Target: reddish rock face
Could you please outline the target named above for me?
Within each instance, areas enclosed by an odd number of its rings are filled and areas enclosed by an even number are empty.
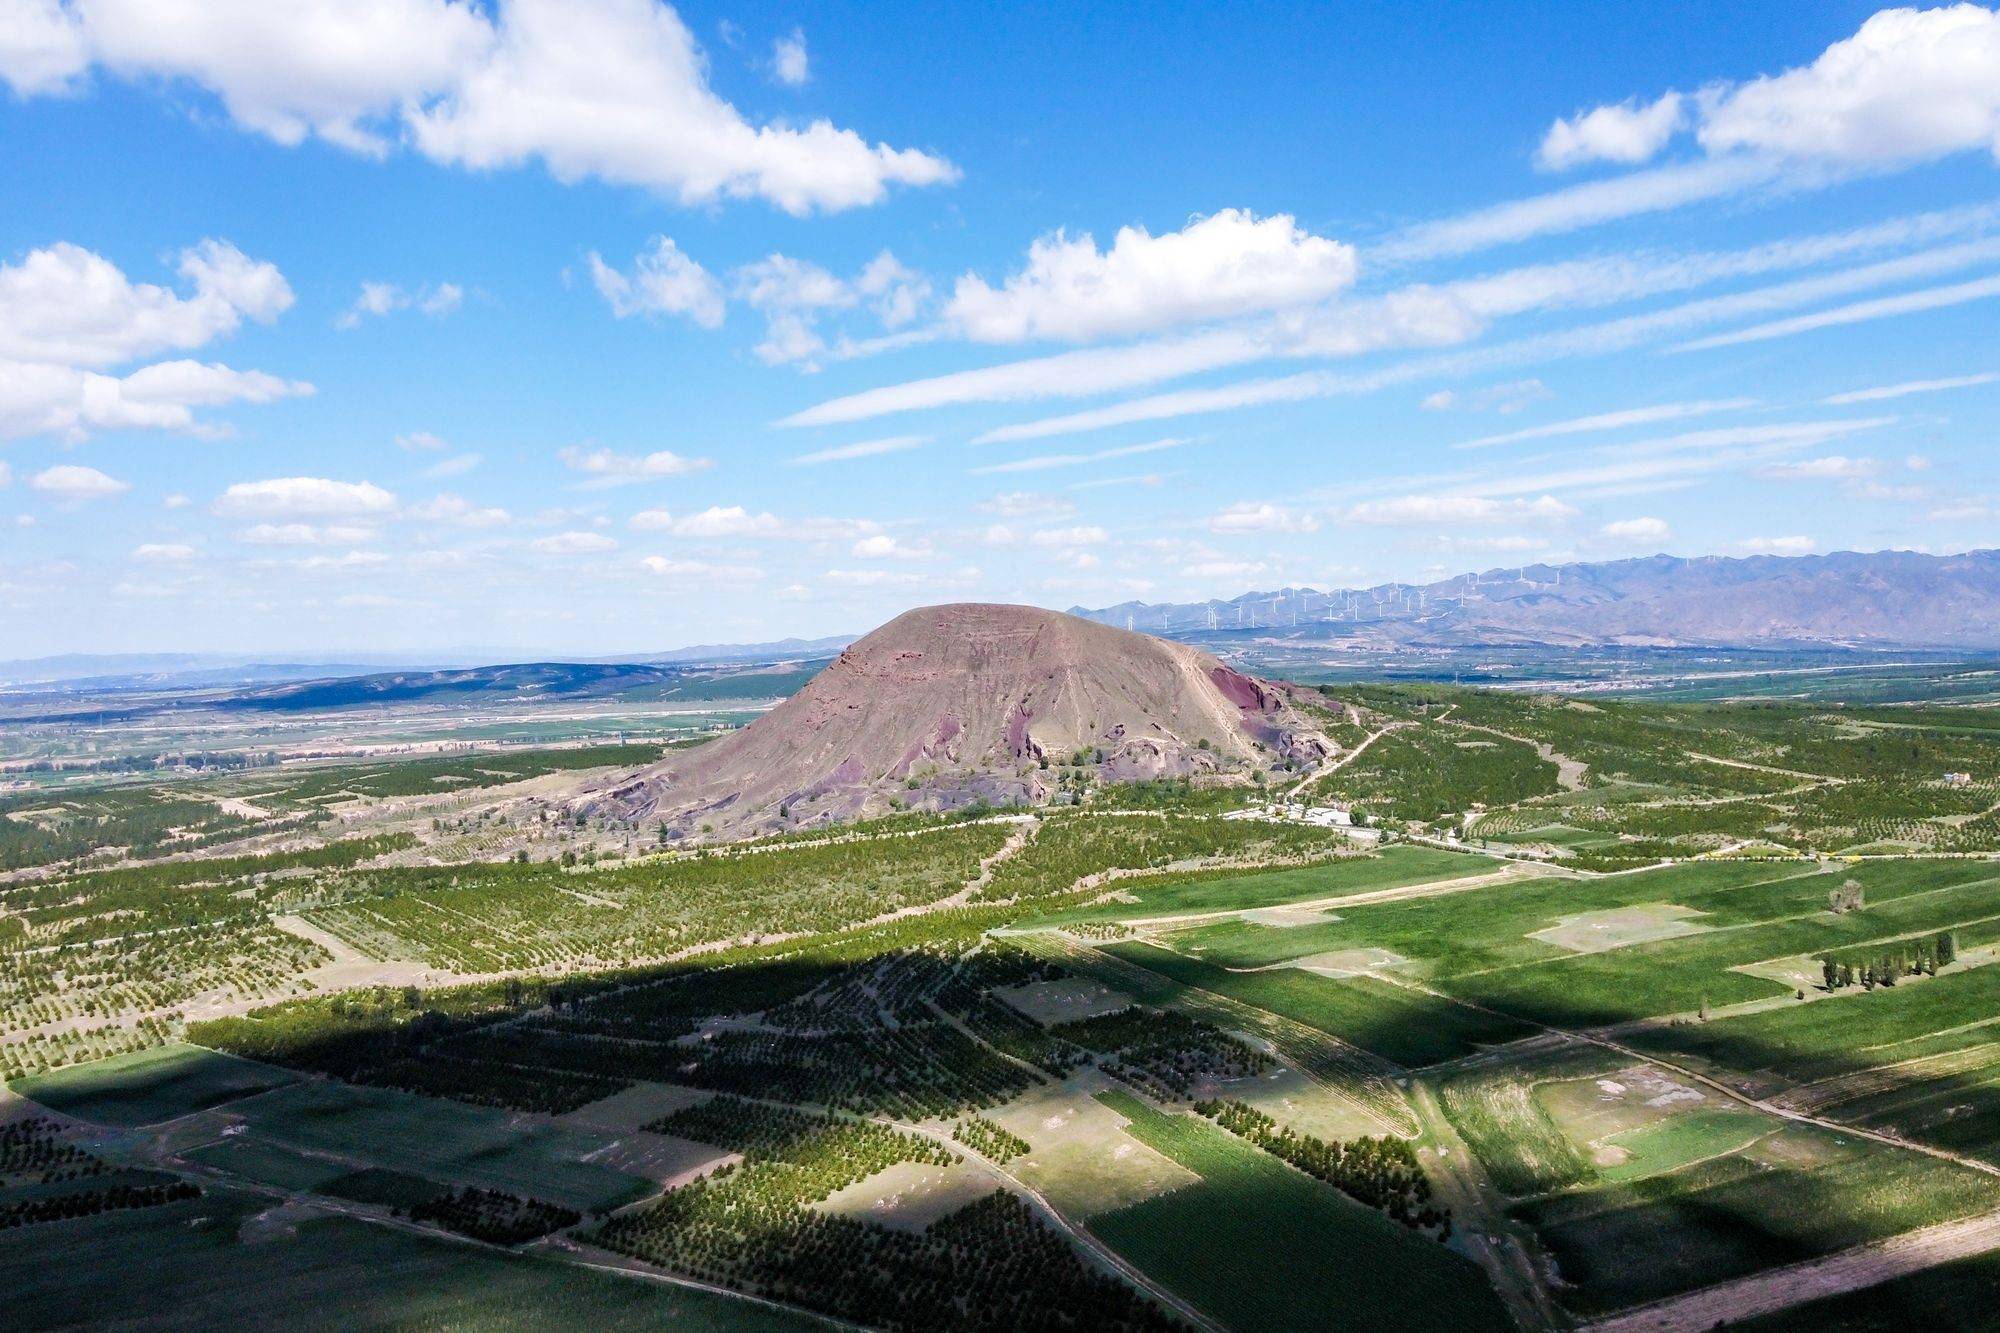
[[[1262,713],[1273,711],[1279,704],[1277,697],[1265,689],[1261,683],[1224,665],[1219,664],[1210,669],[1210,676],[1221,694],[1247,713]]]
[[[1081,760],[1107,781],[1265,768],[1274,758],[1312,755],[1312,727],[1287,702],[1283,692],[1230,668],[1199,649],[1035,608],[994,605],[950,605],[910,611],[854,644],[800,692],[749,727],[606,787],[591,808],[687,829],[692,811],[727,811],[715,827],[732,831],[845,818],[884,811],[890,798],[916,808],[952,808],[980,800],[996,804],[1035,803],[1051,789],[1039,765]]]

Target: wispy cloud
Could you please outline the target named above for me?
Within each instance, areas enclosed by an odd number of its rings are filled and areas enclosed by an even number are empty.
[[[872,439],[815,451],[789,459],[789,463],[794,466],[848,461],[906,451],[921,447],[930,441],[930,435],[910,434]]]
[[[1042,455],[969,469],[971,475],[1009,474],[1073,467],[1101,461],[1144,455],[1178,447],[1189,442],[1181,438],[1167,438],[1144,443],[1077,454]]]
[[[2000,381],[2000,372],[1989,372],[1963,376],[1911,381],[1850,391],[1829,396],[1821,400],[1824,405],[1846,405],[1891,400],[1907,396],[1984,385]]]
[[[1790,336],[1819,329],[1926,311],[2000,296],[2000,274],[1981,279],[1868,300],[1679,344],[1671,351],[1689,352]]]
[[[1670,403],[1579,417],[1465,441],[1452,447],[1459,449],[1473,449],[1523,441],[1611,430],[1703,416],[1755,407],[1758,400],[1749,398]]]

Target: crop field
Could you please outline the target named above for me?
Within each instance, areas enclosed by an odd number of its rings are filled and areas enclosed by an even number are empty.
[[[1352,853],[1352,844],[1337,832],[1310,826],[1247,820],[1228,820],[1207,815],[1140,812],[1120,815],[1049,815],[1030,846],[1001,866],[977,896],[984,901],[1030,902],[1066,892],[1088,877],[1104,878],[1111,871],[1131,872],[1158,871],[1177,864],[1320,861]],[[1137,891],[1144,879],[1120,879],[1115,887]]]
[[[1026,918],[1023,924],[1031,926],[1239,912],[1323,899],[1337,899],[1366,893],[1473,876],[1501,868],[1501,863],[1493,859],[1411,846],[1395,846],[1373,856],[1351,856],[1301,868],[1241,873],[1226,873],[1207,878],[1175,876],[1162,879],[1134,878],[1118,881],[1119,899]]]
[[[204,1327],[274,1327],[296,1324],[307,1311],[315,1322],[354,1328],[401,1327],[626,1330],[656,1329],[790,1331],[824,1327],[814,1320],[703,1293],[608,1275],[545,1258],[509,1255],[313,1212],[275,1233],[253,1223],[269,1199],[213,1191],[202,1198],[147,1212],[110,1213],[62,1224],[62,1263],[50,1263],[47,1251],[33,1245],[0,1245],[0,1282],[10,1319],[20,1327],[71,1328],[142,1324],[159,1319],[162,1272],[171,1272],[175,1320]]]
[[[362,1165],[378,1165],[439,1181],[464,1183],[534,1196],[586,1210],[615,1206],[643,1195],[649,1187],[647,1181],[585,1160],[604,1145],[595,1138],[478,1107],[385,1090],[308,1081],[232,1110],[258,1139],[299,1150],[332,1155]]]
[[[152,1125],[288,1085],[297,1077],[290,1072],[185,1045],[174,1045],[58,1070],[12,1083],[15,1091],[63,1114],[93,1122],[121,1126]]]
[[[1793,1262],[1991,1207],[1992,1191],[1989,1179],[1962,1168],[1820,1130],[1785,1129],[1738,1152],[1630,1183],[1610,1183],[1517,1206],[1515,1214],[1533,1225],[1573,1288],[1566,1299],[1582,1313],[1639,1303],[1773,1265]]]
[[[979,860],[996,852],[1006,839],[1005,829],[968,826],[869,844],[787,848],[756,854],[643,864],[579,875],[548,864],[381,870],[362,874],[361,900],[304,914],[311,923],[384,958],[414,958],[467,974],[556,966],[611,966],[737,936],[826,930],[949,896],[977,873]]]
[[[1780,852],[1911,851],[1962,852],[2000,849],[2000,739],[1988,728],[1965,724],[1966,712],[1937,706],[1833,712],[1808,705],[1661,705],[1416,686],[1340,687],[1339,696],[1390,730],[1363,757],[1327,778],[1320,794],[1394,827],[1466,826],[1475,840],[1541,847],[1574,864],[1611,869],[1755,842]],[[1946,773],[1982,775],[1952,785]]]
[[[977,1316],[992,1328],[1061,1308],[1109,1330],[1166,1329],[1180,1300],[1229,1328],[1408,1327],[1448,1310],[1454,1326],[1493,1327],[1550,1303],[1579,1319],[2000,1206],[1992,1177],[1855,1129],[2000,1164],[2000,863],[1979,850],[2000,730],[1931,709],[1597,703],[1416,686],[1355,688],[1346,745],[1393,727],[1304,801],[1343,801],[1385,836],[1375,848],[1296,818],[1221,819],[1251,793],[1155,783],[1039,814],[922,814],[696,850],[537,802],[568,775],[631,759],[623,750],[469,753],[236,771],[177,782],[172,805],[141,782],[42,831],[63,838],[94,818],[104,839],[0,882],[0,1063],[23,1114],[61,1118],[0,1142],[2,1208],[66,1190],[92,1204],[37,1204],[22,1223],[110,1261],[151,1250],[186,1267],[197,1311],[241,1271],[311,1300],[369,1263],[417,1323],[622,1326],[674,1312],[685,1326],[794,1326],[783,1310],[596,1273],[563,1260],[617,1263],[864,1324],[935,1328]],[[115,1313],[140,1299],[130,1280],[98,1272],[72,1281]],[[1835,988],[1822,970],[1901,957],[1895,976]],[[52,1286],[0,1252],[31,1310],[52,1310]],[[383,1318],[349,1293],[326,1298],[328,1317]],[[1806,855],[1895,845],[1893,857]]]
[[[1538,1087],[1551,1082],[1612,1072],[1620,1062],[1617,1056],[1596,1047],[1570,1045],[1538,1049],[1507,1061],[1492,1060],[1470,1064],[1439,1079],[1440,1099],[1446,1114],[1484,1164],[1497,1189],[1517,1197],[1549,1192],[1596,1179],[1599,1172],[1581,1143],[1559,1125],[1537,1094]]]
[[[1945,1328],[1966,1322],[1969,1312],[1993,1309],[2000,1296],[2000,1255],[1988,1253],[1902,1276],[1853,1292],[1812,1300],[1774,1314],[1741,1321],[1731,1326],[1749,1333],[1895,1333],[1917,1326]]]
[[[1509,1018],[1486,1013],[1370,977],[1331,978],[1293,968],[1239,973],[1146,944],[1122,943],[1105,946],[1106,953],[1161,973],[1182,984],[1219,994],[1332,1035],[1407,1068],[1470,1055],[1482,1045],[1505,1042],[1529,1035],[1530,1028]]]
[[[1424,1311],[1451,1310],[1454,1327],[1505,1328],[1506,1320],[1475,1266],[1445,1246],[1424,1240],[1196,1116],[1166,1115],[1126,1094],[1106,1093],[1101,1100],[1129,1121],[1131,1135],[1200,1177],[1199,1183],[1091,1220],[1091,1229],[1133,1261],[1233,1328],[1322,1329],[1328,1310],[1338,1308],[1341,1325],[1362,1329],[1403,1329],[1424,1318]]]

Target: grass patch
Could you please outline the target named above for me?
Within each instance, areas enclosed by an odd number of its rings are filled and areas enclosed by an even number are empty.
[[[597,1273],[553,1260],[500,1254],[342,1218],[320,1219],[274,1230],[251,1222],[270,1201],[214,1190],[200,1199],[142,1212],[111,1213],[52,1225],[49,1238],[60,1243],[60,1263],[46,1244],[0,1245],[0,1284],[12,1326],[37,1329],[118,1327],[261,1328],[312,1326],[375,1330],[583,1330],[587,1333],[638,1333],[668,1327],[688,1333],[771,1333],[824,1329],[824,1324],[723,1297]],[[163,1308],[162,1274],[171,1274],[171,1305]]]
[[[10,1084],[13,1090],[62,1114],[96,1123],[126,1127],[156,1124],[296,1082],[297,1074],[187,1045],[170,1045],[22,1078]]]
[[[614,1206],[642,1196],[651,1189],[649,1181],[582,1160],[605,1145],[606,1139],[475,1106],[375,1088],[312,1081],[285,1089],[244,1109],[252,1133],[292,1147],[331,1153],[416,1176],[536,1197],[585,1211]]]
[[[1227,1326],[1250,1329],[1394,1329],[1447,1324],[1457,1329],[1503,1329],[1510,1325],[1480,1270],[1452,1250],[1426,1240],[1197,1117],[1165,1114],[1126,1094],[1110,1091],[1098,1099],[1131,1122],[1128,1134],[1202,1177],[1199,1183],[1092,1219],[1089,1228],[1128,1259]]]
[[[1640,1179],[1739,1150],[1780,1125],[1778,1121],[1749,1111],[1701,1109],[1670,1117],[1666,1120],[1611,1136],[1606,1142],[1623,1150],[1627,1155],[1623,1162],[1601,1168],[1602,1179],[1614,1183]]]
[[[1595,1314],[1664,1297],[1780,1264],[1792,1263],[1990,1207],[1990,1182],[1976,1173],[1922,1156],[1820,1131],[1788,1128],[1739,1153],[1668,1173],[1517,1205],[1515,1213],[1535,1226],[1571,1287],[1563,1299],[1581,1314]]]
[[[365,1168],[358,1171],[347,1172],[323,1183],[316,1189],[319,1193],[356,1202],[404,1210],[408,1210],[436,1199],[448,1192],[447,1187],[415,1175],[382,1168]]]
[[[1488,857],[1417,847],[1393,847],[1373,855],[1342,858],[1305,867],[1209,877],[1153,881],[1142,879],[1120,881],[1111,885],[1136,901],[1099,903],[1028,918],[1020,924],[1029,927],[1171,915],[1248,910],[1302,901],[1342,897],[1481,874],[1500,868],[1503,863]]]
[[[1469,1054],[1485,1045],[1504,1043],[1530,1034],[1531,1029],[1511,1019],[1481,1012],[1370,977],[1331,978],[1295,969],[1245,973],[1227,971],[1208,962],[1149,945],[1126,942],[1104,946],[1104,952],[1145,967],[1181,983],[1233,998],[1340,1038],[1406,1067],[1417,1067]]]

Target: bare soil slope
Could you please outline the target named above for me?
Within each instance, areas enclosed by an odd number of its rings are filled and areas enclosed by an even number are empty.
[[[1329,747],[1283,689],[1243,675],[1192,647],[1025,606],[958,604],[909,611],[857,642],[797,694],[744,730],[639,772],[587,800],[591,811],[666,823],[679,833],[821,822],[883,812],[892,798],[916,808],[949,809],[983,800],[995,804],[1044,803],[1056,792],[1061,769],[1080,762],[1103,781],[1243,772],[1288,759],[1316,763]]]

